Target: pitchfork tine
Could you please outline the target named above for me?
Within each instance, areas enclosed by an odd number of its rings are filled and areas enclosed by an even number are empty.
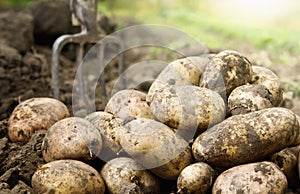
[[[82,59],[84,51],[83,50],[83,45],[86,43],[96,43],[105,37],[102,45],[101,43],[100,56],[100,62],[103,66],[105,47],[108,43],[113,43],[119,46],[121,51],[123,50],[124,48],[123,42],[117,37],[111,36],[104,36],[101,31],[98,27],[96,18],[97,12],[97,0],[70,0],[70,8],[77,18],[81,24],[81,33],[75,34],[64,35],[60,37],[54,42],[52,50],[53,54],[52,55],[51,63],[52,67],[51,68],[53,89],[55,98],[60,99],[58,70],[59,66],[59,56],[62,49],[67,43],[75,43],[79,44],[79,51],[76,62],[79,67],[80,62]],[[84,91],[83,93],[84,81],[82,72],[78,72],[79,77],[78,81],[80,96],[82,98],[84,98]],[[118,58],[118,69],[119,74],[120,76],[124,69],[123,62],[123,55],[120,51]],[[105,86],[105,82],[103,76],[101,76],[99,81],[101,86],[101,95],[106,98],[107,96]],[[125,80],[121,75],[122,88],[126,87]],[[80,68],[77,70],[81,71]]]

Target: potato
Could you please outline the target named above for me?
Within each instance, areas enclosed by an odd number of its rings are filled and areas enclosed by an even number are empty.
[[[112,114],[116,117],[120,118],[125,119],[128,117],[134,117],[139,118],[137,117],[148,118],[153,118],[150,112],[150,110],[149,106],[146,102],[146,94],[140,91],[127,89],[128,90],[122,90],[113,95],[111,99],[109,101],[106,106],[105,111]]]
[[[250,194],[265,193],[280,194],[284,194],[287,190],[288,183],[286,177],[274,163],[270,162],[263,161],[261,162],[246,164],[234,167],[227,170],[218,176],[213,186],[212,194],[217,194],[221,193],[224,194],[241,193]]]
[[[252,66],[253,72],[252,84],[261,84],[267,87],[269,91],[273,96],[274,100],[273,106],[278,106],[281,102],[283,99],[283,89],[279,79],[276,75],[277,74],[273,73],[270,69],[264,67],[256,66]]]
[[[165,88],[165,87],[173,85],[197,85],[199,84],[199,80],[204,69],[211,59],[213,55],[209,54],[205,54],[198,57],[189,57],[181,59],[176,60],[172,62],[165,68],[162,71],[158,76],[157,78],[152,84],[148,92],[146,99],[147,102],[150,103],[152,102],[154,95],[155,95]]]
[[[101,150],[102,146],[102,141],[101,134],[93,124],[86,120],[82,118],[76,117],[70,117],[59,121],[49,128],[46,134],[42,144],[42,152],[44,160],[48,162],[55,160],[64,159],[75,159],[79,160],[88,161],[93,159],[98,156]]]
[[[300,145],[296,145],[298,146],[289,147],[288,150],[291,152],[297,157],[300,152]]]
[[[270,161],[276,164],[285,175],[286,175],[289,185],[296,185],[299,183],[299,179],[297,171],[298,171],[297,162],[297,155],[294,154],[290,149],[291,148],[286,148],[276,153],[271,155]]]
[[[120,136],[120,142],[123,149],[133,158],[142,165],[147,168],[157,175],[165,179],[175,180],[179,174],[181,170],[191,163],[192,155],[187,142],[185,140],[175,133],[167,126],[159,122],[149,119],[142,118],[138,118],[125,124],[126,130]]]
[[[140,165],[131,158],[119,157],[121,158],[116,158],[109,161],[103,166],[101,170],[101,174],[106,184],[108,190],[110,194],[133,193],[149,194],[160,193],[160,187],[158,179],[148,171],[146,170]]]
[[[177,193],[180,194],[204,194],[211,188],[215,178],[215,173],[214,169],[207,164],[202,162],[198,162],[190,165],[183,169],[179,176],[177,180],[177,189],[178,189]]]
[[[300,145],[300,132],[299,130],[299,134],[295,140],[292,145],[296,146],[299,145]],[[297,120],[300,126],[300,116],[298,115],[296,115]],[[299,129],[300,131],[300,128]]]
[[[225,167],[229,167],[240,164],[255,161],[263,158],[268,155],[279,151],[291,145],[298,135],[299,127],[295,114],[290,110],[283,108],[271,108],[242,115],[237,115],[230,117],[199,135],[193,143],[192,148],[193,153],[196,160],[206,162],[212,166]]]
[[[260,110],[273,107],[274,102],[274,99],[272,95],[269,91],[264,85],[259,84],[257,85],[246,85],[240,86],[234,89],[231,93],[228,98],[228,109],[230,114],[233,115],[243,114]]]
[[[184,138],[190,140],[198,129],[205,130],[210,126],[222,121],[225,116],[225,105],[223,100],[219,94],[211,90],[205,88],[201,88],[196,86],[187,86],[172,86],[164,90],[160,93],[154,96],[152,103],[150,105],[150,109],[155,118],[161,122],[171,127],[178,129],[180,134],[182,134]]]
[[[253,74],[252,70],[252,66],[249,60],[241,54],[235,51],[225,50],[212,57],[212,61],[205,67],[204,71],[200,80],[199,86],[210,89],[219,93],[225,100],[233,90],[237,87],[251,82],[252,74]]]
[[[298,165],[298,170],[299,180],[300,178],[300,153],[299,153],[297,158],[298,160],[297,167]]]
[[[102,139],[102,149],[100,155],[98,155],[98,157],[105,161],[107,161],[122,154],[123,152],[121,147],[118,133],[120,132],[120,128],[124,126],[121,125],[121,121],[118,121],[112,114],[105,112],[100,111],[89,114],[84,118],[89,121],[96,126],[100,133],[101,133]]]
[[[8,133],[9,137],[12,142],[19,142],[23,144],[28,142],[32,135],[36,130],[46,130],[58,121],[62,119],[71,116],[66,106],[61,102],[55,99],[49,98],[32,98],[22,102],[15,108],[10,117],[8,121]]]
[[[105,187],[104,182],[101,176],[95,169],[88,165],[80,161],[72,160],[58,160],[46,164],[37,169],[32,178],[32,186],[36,194],[52,193],[61,194],[79,194],[86,193],[105,194]]]
[[[157,167],[150,169],[150,171],[159,177],[166,180],[176,180],[178,177],[181,171],[192,162],[193,159],[191,149],[189,145],[185,150],[180,153],[168,162]]]

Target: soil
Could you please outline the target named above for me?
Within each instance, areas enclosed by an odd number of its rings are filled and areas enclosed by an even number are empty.
[[[66,10],[67,4],[61,3],[62,8],[54,8],[50,1],[42,0],[27,9],[18,11],[10,10],[0,11],[0,120],[0,193],[33,193],[31,186],[31,177],[37,168],[41,165],[45,163],[41,154],[41,144],[46,131],[40,131],[36,133],[27,144],[21,145],[10,141],[7,134],[7,121],[14,108],[21,102],[32,97],[53,97],[51,85],[51,69],[50,62],[52,52],[51,47],[54,40],[59,36],[65,33],[71,33],[78,32],[78,27],[69,26],[69,12],[58,12],[59,9]],[[60,59],[60,68],[59,75],[61,82],[61,99],[68,107],[72,113],[72,92],[73,82],[76,71],[76,66],[74,65],[76,49],[74,45],[68,45],[62,52]],[[144,48],[133,49],[125,53],[125,67],[138,62],[148,59],[152,59],[149,55],[149,49]],[[106,71],[107,74],[105,78],[106,86],[109,94],[117,76],[117,61],[112,61],[110,66]],[[64,13],[67,15],[60,15],[47,22],[44,27],[40,19],[42,12],[38,16],[34,10],[45,9],[50,2],[52,11],[48,10],[47,14],[54,13]],[[294,79],[299,81],[299,75],[294,73],[300,70],[300,64],[288,69],[283,66],[278,66],[273,69],[279,76],[287,76],[294,75]],[[114,30],[116,25],[105,16],[99,23],[108,34]],[[295,98],[289,98],[286,102],[287,105],[300,115],[300,100]],[[100,99],[97,104],[97,110],[104,110],[105,102]],[[166,182],[169,188],[167,192],[174,190],[174,182]],[[166,61],[166,54],[162,52],[157,58],[162,58]],[[98,161],[91,163],[92,166],[99,165]],[[59,21],[64,25],[55,25]],[[196,54],[195,50],[191,50],[191,53]],[[9,20],[13,22],[8,25]],[[132,20],[128,20],[132,25]],[[153,79],[156,74],[152,75]]]

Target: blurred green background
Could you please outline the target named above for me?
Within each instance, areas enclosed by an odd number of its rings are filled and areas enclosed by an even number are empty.
[[[300,52],[300,23],[298,18],[300,18],[300,1],[296,0],[187,0],[135,0],[99,0],[99,12],[108,16],[118,19],[130,17],[141,23],[154,24],[167,24],[178,28],[188,33],[212,50],[224,49],[247,50],[245,51],[258,50],[264,50],[272,56],[272,60],[275,64],[286,63],[295,63],[294,55]],[[32,0],[0,0],[0,7],[20,7],[24,6]],[[122,28],[122,22],[119,22],[119,28]]]
[[[27,5],[28,3],[32,1],[33,0],[0,0],[0,8],[8,8],[15,7],[13,8],[23,7]]]
[[[265,50],[272,56],[274,56],[275,63],[289,63],[292,55],[300,52],[300,23],[298,18],[300,18],[300,1],[294,0],[197,0],[162,0],[148,0],[138,1],[122,0],[113,0],[111,1],[101,1],[99,7],[100,11],[110,16],[123,17],[133,17],[142,23],[155,23],[171,25],[176,27],[190,34],[211,49],[247,49],[245,50],[260,49]]]

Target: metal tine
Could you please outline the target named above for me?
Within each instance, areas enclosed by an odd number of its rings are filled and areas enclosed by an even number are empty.
[[[105,37],[102,47],[100,51],[100,64],[102,64],[104,58],[105,46],[112,43],[119,45],[121,51],[124,49],[124,45],[122,41],[118,37],[112,36],[106,36],[99,28],[97,24],[97,0],[70,0],[70,8],[77,18],[81,24],[81,32],[76,34],[69,34],[60,36],[54,43],[52,49],[51,69],[52,77],[53,90],[54,98],[60,99],[59,82],[58,72],[59,64],[59,57],[62,49],[66,44],[70,43],[74,43],[79,44],[79,48],[76,61],[77,65],[79,65],[82,59],[84,51],[84,43],[96,43]],[[79,72],[79,78],[78,82],[80,93],[80,98],[84,98],[84,90],[83,92],[84,82],[82,72]],[[118,60],[118,66],[119,76],[124,71],[123,58],[122,52],[119,53]],[[101,88],[101,93],[102,97],[106,98],[107,96],[105,87],[105,83],[103,78],[101,75],[100,80]],[[125,87],[125,79],[123,79],[122,82],[124,89]]]

